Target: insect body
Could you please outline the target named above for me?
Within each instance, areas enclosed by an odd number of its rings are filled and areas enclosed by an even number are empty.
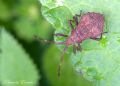
[[[78,23],[78,19],[75,18],[76,17],[78,16],[75,16],[74,19],[74,20],[76,23],[76,27],[72,29],[71,34],[66,41],[66,46],[68,46],[72,44],[73,45],[77,43],[78,44],[85,40],[89,38],[94,39],[96,39],[101,36],[103,32],[104,22],[104,16],[101,14],[99,13],[89,12],[87,13],[82,16],[81,17],[80,21]]]
[[[61,58],[61,62],[63,61],[63,57],[64,53],[69,45],[73,45],[73,51],[75,54],[77,50],[81,51],[82,49],[80,45],[80,43],[83,43],[81,42],[89,38],[92,39],[96,40],[101,39],[103,31],[104,25],[104,16],[101,14],[99,13],[89,12],[87,13],[82,15],[82,16],[80,15],[76,15],[72,18],[75,20],[69,20],[70,28],[71,26],[72,30],[70,36],[67,37],[66,42],[61,43],[61,44],[65,44],[66,47],[64,49],[63,54]],[[54,34],[57,36],[62,36],[66,37],[66,35],[58,33],[59,34]],[[61,64],[59,65],[58,76],[60,75],[60,68]],[[75,28],[73,27],[72,22],[75,22],[76,26]],[[80,20],[79,22],[78,16],[79,18],[81,16]]]
[[[59,65],[58,72],[58,76],[60,76],[60,70],[61,64],[63,60],[64,54],[66,51],[68,47],[68,46],[73,45],[73,52],[76,53],[76,51],[79,51],[77,50],[81,51],[82,49],[80,45],[80,43],[83,43],[81,42],[89,38],[92,39],[97,40],[101,38],[102,36],[104,25],[104,18],[103,14],[93,12],[89,12],[87,13],[86,13],[82,15],[81,14],[79,15],[76,14],[73,18],[73,20],[69,20],[69,24],[72,29],[71,32],[70,36],[64,34],[58,33],[53,35],[58,36],[60,36],[67,37],[65,42],[54,42],[52,43],[58,44],[62,44],[66,46],[64,49],[63,53],[61,57],[61,63]],[[72,23],[74,22],[76,25],[76,27],[73,27]],[[44,40],[45,42],[49,42],[50,43],[51,41]],[[80,20],[79,18],[80,16]]]

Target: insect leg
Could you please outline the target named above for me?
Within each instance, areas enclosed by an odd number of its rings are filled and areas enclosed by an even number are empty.
[[[82,10],[81,10],[79,15],[77,14],[75,14],[75,16],[73,18],[77,26],[79,22],[80,21],[78,21],[82,14]]]
[[[74,28],[72,24],[72,22],[75,22],[72,20],[68,20],[69,26],[70,24],[71,29],[75,29]]]
[[[107,32],[108,31],[104,32],[101,34],[109,33]]]
[[[82,51],[82,46],[81,48],[80,43],[77,44],[79,45],[73,45],[73,52],[75,55],[77,51]]]
[[[102,38],[102,33],[99,38],[89,38],[97,41],[100,41]]]
[[[93,37],[89,39],[91,39],[99,41],[102,39],[103,34],[107,33],[109,32],[103,32],[100,36],[99,38],[93,38]]]
[[[81,17],[83,12],[81,11],[83,10],[80,10],[80,14],[78,14],[80,15],[76,14],[77,17]]]
[[[65,44],[65,42],[58,42],[46,40],[41,38],[37,36],[35,36],[35,40],[36,39],[41,42],[45,43],[49,43],[60,44]]]
[[[60,36],[67,37],[69,36],[64,34],[58,33],[52,34],[55,36]]]
[[[82,48],[79,42],[77,48],[78,51],[82,51]]]
[[[73,24],[72,26],[72,22],[75,22],[77,26],[79,22],[78,19],[78,17],[81,17],[82,13],[82,10],[81,10],[79,15],[77,13],[73,18],[73,20],[69,20],[69,24],[72,29],[74,29]]]
[[[79,17],[81,17],[83,12],[81,9],[80,12]]]
[[[76,14],[73,18],[76,24],[77,26],[78,24],[78,18]]]
[[[60,77],[61,71],[61,67],[64,59],[64,55],[68,47],[66,46],[64,49],[60,59],[60,64],[58,66],[58,77]]]
[[[77,49],[76,45],[73,45],[73,53],[76,54]]]

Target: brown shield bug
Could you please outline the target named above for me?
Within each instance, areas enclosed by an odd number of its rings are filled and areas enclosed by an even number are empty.
[[[82,15],[81,14],[79,15],[76,14],[73,18],[73,20],[69,20],[69,24],[72,30],[71,29],[71,34],[69,36],[64,34],[59,33],[53,34],[56,36],[60,36],[67,37],[65,42],[53,42],[56,44],[63,44],[67,47],[65,47],[63,53],[61,57],[61,63],[59,64],[58,75],[59,77],[60,73],[60,67],[63,60],[64,54],[66,51],[68,47],[68,46],[73,45],[73,51],[75,54],[77,50],[81,51],[82,49],[80,45],[81,42],[82,44],[82,40],[83,41],[90,38],[91,39],[97,40],[101,39],[102,35],[104,32],[103,33],[104,23],[104,18],[103,14],[92,12],[88,12]],[[72,23],[73,25],[73,21],[74,22],[76,26],[74,27],[73,27]],[[50,42],[52,41],[44,40],[46,42]]]

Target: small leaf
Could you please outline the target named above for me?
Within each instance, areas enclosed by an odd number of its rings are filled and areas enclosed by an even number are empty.
[[[38,21],[36,20],[30,21],[29,19],[21,18],[15,22],[15,29],[14,29],[19,37],[25,40],[29,41],[33,40],[35,35],[40,36],[42,38],[47,39],[49,37],[49,33],[52,32],[52,29],[50,29],[50,25],[45,21],[39,20]]]
[[[5,21],[9,20],[11,16],[11,14],[10,10],[5,3],[1,0],[0,3],[0,20]]]
[[[3,86],[35,86],[37,84],[38,80],[38,73],[36,68],[29,56],[24,50],[21,46],[11,34],[4,30],[5,29],[0,28],[1,32],[0,33],[1,34],[0,37],[0,46],[1,50],[0,55],[0,82],[2,85]]]
[[[26,1],[28,0],[24,1],[20,1],[22,2],[15,8],[14,9],[16,13],[17,17],[17,18],[14,23],[14,27],[15,27],[14,29],[17,34],[15,35],[17,35],[21,38],[28,41],[32,41],[33,40],[35,35],[40,36],[40,37],[45,39],[49,38],[49,33],[53,31],[51,28],[50,24],[44,20],[42,16],[41,17],[41,12],[39,7],[40,7],[37,1],[33,0],[29,1],[30,0]]]

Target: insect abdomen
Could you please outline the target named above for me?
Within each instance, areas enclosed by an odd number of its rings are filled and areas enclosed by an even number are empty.
[[[78,33],[80,34],[79,39],[80,37],[82,41],[88,38],[96,38],[102,34],[104,25],[104,16],[102,14],[91,12],[92,13],[88,13],[84,14],[81,18],[81,22],[80,20],[79,24],[76,29],[77,29]]]

